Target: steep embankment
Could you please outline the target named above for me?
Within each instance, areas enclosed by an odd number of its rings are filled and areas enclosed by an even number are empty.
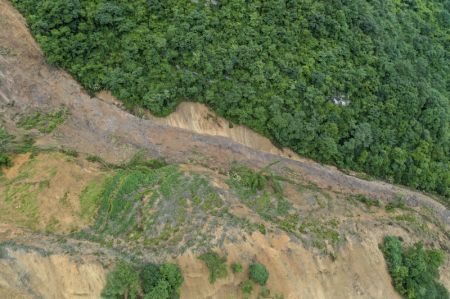
[[[182,184],[169,185],[177,195],[159,200],[162,205],[148,206],[148,200],[139,201],[138,209],[127,212],[131,219],[141,220],[141,211],[150,218],[157,211],[155,222],[173,224],[178,230],[167,238],[164,226],[149,227],[139,232],[142,237],[128,238],[135,231],[113,232],[99,230],[115,226],[118,220],[103,214],[98,218],[84,218],[77,200],[89,184],[104,176],[124,174],[87,161],[83,153],[78,157],[50,152],[20,160],[0,182],[2,201],[9,193],[10,199],[1,205],[11,213],[0,213],[0,240],[5,242],[0,260],[0,297],[18,297],[71,298],[75,297],[97,298],[105,280],[105,272],[99,261],[108,266],[118,256],[156,262],[177,260],[186,278],[181,290],[181,298],[228,298],[230,294],[240,296],[239,285],[247,274],[232,274],[213,285],[209,284],[206,266],[197,259],[198,254],[211,246],[228,256],[228,263],[238,261],[246,266],[255,260],[265,264],[270,272],[268,287],[274,294],[284,294],[285,298],[397,298],[378,246],[385,234],[399,235],[408,243],[423,240],[429,245],[443,249],[448,254],[440,278],[446,288],[450,287],[448,226],[450,222],[449,211],[427,195],[377,181],[366,181],[299,157],[292,159],[273,147],[269,141],[242,127],[230,129],[229,124],[197,104],[182,104],[176,113],[165,119],[156,119],[150,116],[139,118],[123,110],[111,101],[89,97],[69,75],[46,64],[42,54],[26,28],[23,18],[4,0],[0,0],[0,120],[10,132],[23,133],[15,124],[23,116],[35,110],[48,111],[65,105],[71,113],[68,119],[50,134],[34,132],[38,146],[47,148],[64,146],[84,153],[98,155],[108,161],[117,162],[128,159],[139,149],[154,157],[165,157],[168,161],[183,164],[169,168],[183,178]],[[260,169],[275,160],[281,160],[272,170],[286,178],[282,183],[283,197],[291,204],[289,212],[278,212],[278,198],[269,187],[245,199],[230,181],[234,178],[229,172],[231,162]],[[221,204],[229,213],[217,213],[204,205],[196,206],[197,198],[185,190],[184,184],[199,176],[204,178],[205,188],[219,194]],[[29,202],[23,187],[28,185],[36,196],[31,214],[38,220],[37,224],[19,221],[30,216],[30,210],[18,208],[18,203]],[[90,239],[101,236],[101,243],[74,239],[66,231],[86,228]],[[382,200],[379,207],[369,207],[349,196],[355,193]],[[388,212],[386,207],[400,195],[409,206]],[[148,183],[148,194],[162,194],[161,186]],[[146,236],[161,243],[146,247]],[[265,235],[260,232],[261,224],[267,231]],[[288,215],[298,215],[299,219],[290,219]],[[153,170],[146,170],[145,175],[154,174]],[[112,202],[123,198],[106,198]]]

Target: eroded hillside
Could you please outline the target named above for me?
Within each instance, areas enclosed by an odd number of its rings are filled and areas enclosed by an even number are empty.
[[[446,253],[440,281],[450,289],[449,230],[450,214],[447,208],[429,196],[386,183],[361,179],[276,149],[270,142],[244,127],[230,128],[229,124],[197,104],[185,104],[174,114],[165,119],[156,119],[144,112],[131,114],[103,94],[101,99],[87,95],[71,77],[64,72],[48,65],[26,27],[23,19],[6,0],[0,0],[0,121],[5,130],[16,137],[15,146],[25,152],[13,156],[13,167],[4,170],[0,180],[0,298],[99,298],[106,280],[106,274],[120,258],[134,262],[177,262],[185,278],[181,288],[181,298],[244,298],[240,285],[246,280],[249,265],[256,262],[266,265],[270,275],[266,287],[253,286],[252,299],[264,293],[274,298],[281,295],[285,298],[397,298],[379,245],[386,235],[400,236],[407,245],[422,240],[429,248],[437,248]],[[208,270],[198,256],[211,249],[226,257],[227,267],[236,262],[243,264],[243,273],[234,273],[229,268],[227,277],[212,284],[208,281]]]

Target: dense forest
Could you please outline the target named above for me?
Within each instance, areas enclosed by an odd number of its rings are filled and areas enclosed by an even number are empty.
[[[346,169],[366,172],[374,176],[450,197],[450,104],[450,0],[196,0],[13,0],[14,5],[21,11],[50,63],[66,69],[92,94],[102,90],[109,90],[129,107],[142,106],[159,115],[165,115],[174,110],[178,103],[185,100],[202,102],[234,123],[246,125],[272,139],[275,144],[289,147],[302,155]]]

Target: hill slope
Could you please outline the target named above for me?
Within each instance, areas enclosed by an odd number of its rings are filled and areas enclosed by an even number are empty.
[[[133,116],[113,103],[91,97],[65,72],[48,65],[20,15],[6,0],[0,0],[0,58],[0,149],[13,159],[13,167],[5,169],[0,177],[0,297],[37,298],[98,298],[116,262],[122,259],[135,264],[176,262],[185,278],[181,288],[181,298],[245,298],[240,286],[248,277],[249,264],[259,262],[266,266],[270,275],[265,289],[252,282],[254,290],[250,298],[256,298],[269,289],[271,297],[300,298],[398,298],[379,245],[387,234],[401,237],[406,245],[422,240],[428,248],[435,248],[446,253],[439,280],[445,287],[450,288],[449,230],[450,212],[430,196],[378,181],[366,181],[299,157],[294,160],[273,148],[268,141],[241,127],[228,136],[227,123],[202,106],[186,104],[181,106],[208,112],[196,114],[202,120],[182,120],[179,114],[160,121]],[[211,284],[208,280],[208,269],[198,257],[210,249],[226,257],[227,276]],[[233,273],[229,267],[235,262],[243,264],[243,273]],[[195,132],[197,123],[205,124],[203,135]],[[169,165],[150,159],[166,158]],[[254,142],[240,144],[248,135]],[[220,136],[207,135],[208,131]],[[265,151],[258,150],[261,143]]]
[[[22,0],[13,2],[26,17],[32,32],[43,49],[49,62],[67,69],[85,88],[93,93],[104,89],[109,90],[129,107],[140,106],[162,116],[172,111],[180,101],[189,100],[205,103],[219,114],[238,124],[244,124],[269,137],[277,144],[290,147],[299,154],[342,167],[360,171],[420,189],[450,196],[449,90],[450,58],[449,48],[450,8],[448,1],[433,0],[383,1],[281,1],[277,0],[248,2],[239,0],[227,1],[86,1],[51,1]]]

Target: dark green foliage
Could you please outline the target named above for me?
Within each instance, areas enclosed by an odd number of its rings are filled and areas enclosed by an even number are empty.
[[[233,273],[241,273],[243,272],[243,268],[242,264],[241,264],[237,262],[235,264],[234,262],[231,266],[231,270],[232,268]]]
[[[113,299],[124,298],[138,298],[138,294],[140,290],[140,286],[139,275],[134,266],[130,264],[123,262],[118,262],[114,270],[108,273],[107,282],[101,294],[103,298]]]
[[[259,263],[255,263],[250,266],[249,271],[249,278],[260,285],[263,286],[266,284],[269,277],[269,273],[266,267],[263,265]]]
[[[430,250],[424,249],[423,244],[420,242],[408,247],[402,247],[402,242],[399,238],[391,236],[386,236],[381,247],[387,263],[389,272],[392,278],[394,286],[398,292],[406,298],[411,299],[442,299],[449,298],[448,292],[442,284],[438,282],[439,276],[438,268],[443,264],[444,258],[443,253],[437,250]]]
[[[140,278],[142,283],[142,287],[144,292],[147,293],[156,286],[161,279],[163,279],[162,275],[160,271],[160,266],[155,264],[148,264],[144,265],[140,273]]]
[[[9,153],[11,152],[14,139],[14,136],[11,135],[6,132],[6,130],[1,127],[0,128],[0,168],[3,167],[8,167],[12,166],[12,162],[8,154]]]
[[[8,167],[12,166],[12,162],[10,158],[5,154],[4,153],[0,153],[0,167]]]
[[[199,256],[199,259],[203,261],[206,265],[210,273],[209,278],[210,283],[213,283],[218,279],[227,277],[228,273],[226,263],[226,259],[227,258],[219,256],[217,253],[210,251]]]
[[[218,2],[181,0],[156,1],[56,0],[12,0],[25,16],[34,35],[51,63],[66,69],[92,93],[105,89],[110,90],[129,107],[142,106],[159,115],[169,114],[181,100],[200,101],[235,123],[244,124],[269,137],[278,145],[290,147],[300,154],[344,168],[348,168],[420,189],[450,196],[449,98],[450,58],[448,39],[450,32],[448,1],[386,1],[382,0],[328,1],[323,0],[287,1],[274,0],[258,1],[231,0]],[[259,177],[251,185],[257,188],[264,184],[264,179]]]
[[[131,298],[160,299],[179,298],[179,289],[183,281],[183,277],[178,266],[174,264],[165,264],[159,265],[151,264],[147,264],[140,268],[124,262],[119,262],[114,270],[108,274],[107,283],[102,292],[102,297],[114,299]]]

